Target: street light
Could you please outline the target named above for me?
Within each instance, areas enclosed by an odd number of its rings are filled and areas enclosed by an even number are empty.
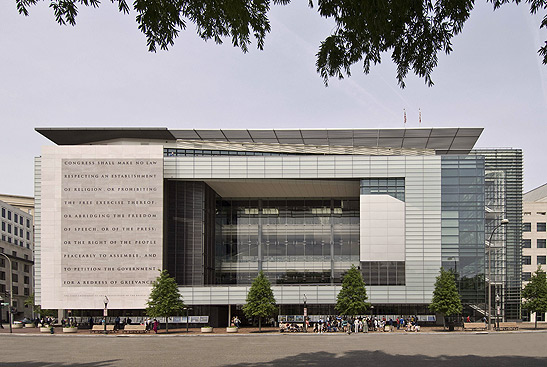
[[[496,323],[498,331],[499,329],[499,317],[498,319],[500,312],[500,305],[499,307],[500,298],[499,294],[496,294],[495,300],[496,304]]]
[[[0,255],[4,256],[7,260],[8,261],[9,277],[10,281],[9,282],[9,302],[8,315],[8,319],[10,331],[11,334],[12,332],[12,318],[13,296],[13,289],[12,285],[13,281],[12,276],[12,264],[11,260],[6,254],[2,253],[0,253]]]
[[[105,295],[103,302],[104,302],[104,314],[103,312],[104,320],[104,334],[107,334],[107,330],[106,326],[107,322],[106,316],[107,318],[107,308],[109,301],[108,297]]]
[[[491,305],[492,298],[491,291],[491,251],[492,243],[491,243],[493,235],[494,235],[495,231],[503,225],[507,225],[509,222],[509,220],[505,218],[503,219],[502,219],[500,223],[495,227],[490,235],[488,242],[488,298],[488,330],[491,330],[491,310],[492,312]]]
[[[304,332],[308,333],[307,332],[307,306],[306,301],[307,303],[307,298],[306,294],[303,294],[303,301],[304,309],[303,307],[304,321]]]
[[[184,306],[183,310],[186,310],[186,333],[190,332],[189,331],[189,320],[188,311],[193,308],[185,307]]]

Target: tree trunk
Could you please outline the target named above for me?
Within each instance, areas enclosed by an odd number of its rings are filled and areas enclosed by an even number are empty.
[[[261,318],[259,315],[259,332],[261,332]]]
[[[536,311],[535,320],[535,329],[537,329],[537,322],[538,314]]]

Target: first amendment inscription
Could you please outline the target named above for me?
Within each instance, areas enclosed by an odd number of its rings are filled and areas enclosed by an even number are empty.
[[[162,264],[163,163],[161,159],[61,159],[61,166],[61,265],[61,278],[63,287],[101,287],[150,286],[157,276]]]

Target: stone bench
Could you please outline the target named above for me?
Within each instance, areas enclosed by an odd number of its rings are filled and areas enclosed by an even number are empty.
[[[146,329],[146,325],[128,325],[130,324],[126,325],[125,326],[123,330],[124,333],[146,333],[149,331],[147,330]]]
[[[104,325],[93,325],[92,329],[89,331],[93,333],[100,332],[104,332]],[[106,331],[109,332],[116,332],[118,331],[114,330],[114,325],[106,325]]]
[[[518,330],[519,328],[518,324],[515,322],[500,322],[498,327],[497,330]]]
[[[468,331],[479,330],[486,330],[487,328],[486,324],[482,322],[475,322],[471,323],[465,322],[464,325],[464,330],[470,330]]]

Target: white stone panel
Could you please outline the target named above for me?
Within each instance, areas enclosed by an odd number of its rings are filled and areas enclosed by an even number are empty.
[[[104,295],[109,297],[108,308],[119,309],[144,308],[153,282],[158,275],[162,265],[163,224],[163,146],[134,146],[125,145],[121,146],[77,146],[43,147],[41,163],[41,270],[41,304],[43,308],[86,309],[104,308]]]
[[[360,195],[360,261],[405,261],[405,202],[388,195]]]

